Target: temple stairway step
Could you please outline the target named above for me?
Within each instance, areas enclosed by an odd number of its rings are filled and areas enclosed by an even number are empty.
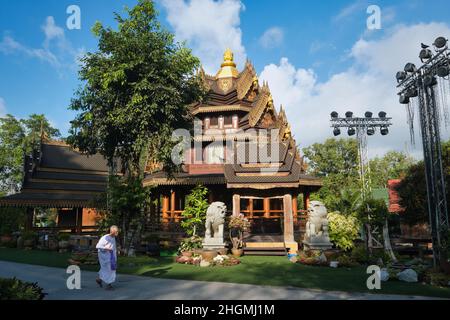
[[[244,255],[256,255],[275,256],[285,256],[286,254],[286,248],[284,247],[245,247],[243,249],[244,251]]]

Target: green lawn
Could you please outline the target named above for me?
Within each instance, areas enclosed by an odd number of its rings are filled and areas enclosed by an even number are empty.
[[[369,291],[366,287],[367,274],[364,267],[334,269],[326,267],[316,267],[294,264],[288,261],[286,257],[271,257],[245,256],[241,258],[241,264],[233,267],[216,267],[202,268],[190,265],[176,264],[173,257],[150,258],[146,257],[130,258],[119,258],[119,273],[130,274],[163,278],[227,282],[279,286],[289,286],[353,292],[365,292],[389,294],[418,295],[450,298],[450,288],[441,288],[415,283],[406,283],[398,281],[382,282],[382,290]],[[67,260],[70,254],[62,254],[46,251],[28,251],[24,250],[0,248],[0,260],[4,260],[17,262],[56,267],[67,267]],[[84,270],[97,270],[97,266],[85,266]]]

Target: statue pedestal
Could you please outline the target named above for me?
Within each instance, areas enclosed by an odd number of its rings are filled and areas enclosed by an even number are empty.
[[[223,239],[219,238],[205,238],[202,244],[203,248],[204,249],[208,250],[217,249],[221,249],[225,248],[225,243]]]
[[[303,242],[305,250],[327,250],[332,248],[332,244],[327,236],[316,236],[305,239]]]

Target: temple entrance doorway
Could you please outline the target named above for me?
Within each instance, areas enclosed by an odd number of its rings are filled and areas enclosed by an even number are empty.
[[[241,213],[248,219],[251,225],[249,232],[246,233],[245,238],[245,242],[283,242],[284,236],[283,199],[279,197],[241,197],[240,202]]]

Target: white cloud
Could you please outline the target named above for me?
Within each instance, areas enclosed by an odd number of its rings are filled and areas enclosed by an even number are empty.
[[[200,58],[206,72],[211,73],[215,73],[220,66],[219,64],[226,48],[230,48],[234,53],[234,57],[237,64],[241,66],[244,64],[246,57],[245,49],[242,43],[242,32],[240,28],[240,12],[246,9],[239,0],[192,0],[188,1],[182,0],[162,0],[162,4],[167,12],[167,19],[169,23],[173,28],[178,41],[186,41],[193,50],[194,54]]]
[[[5,101],[1,96],[0,99],[0,117],[5,115],[6,113],[6,105]]]
[[[284,39],[284,34],[283,30],[279,27],[272,27],[265,31],[261,37],[260,37],[259,42],[263,48],[273,48],[278,46],[281,45]]]
[[[336,22],[340,22],[345,19],[353,15],[357,12],[361,10],[364,10],[366,6],[367,8],[368,2],[367,0],[356,0],[356,1],[345,7],[335,16],[333,17],[333,21]]]
[[[74,49],[72,45],[65,36],[64,29],[56,25],[54,17],[48,16],[41,28],[45,36],[42,47],[38,48],[32,48],[17,42],[11,35],[5,35],[0,43],[0,52],[4,54],[23,54],[32,58],[36,58],[57,68],[66,67],[74,67],[81,49]]]
[[[276,103],[284,106],[291,123],[297,142],[303,147],[322,141],[332,136],[330,126],[330,112],[334,110],[342,114],[349,110],[353,111],[356,116],[362,116],[365,111],[371,111],[375,114],[382,110],[386,111],[393,118],[389,136],[382,136],[378,134],[369,138],[370,156],[381,155],[390,150],[403,150],[407,147],[414,156],[421,157],[420,133],[416,122],[416,147],[412,149],[409,143],[409,135],[405,107],[399,104],[396,88],[395,73],[403,68],[404,64],[409,61],[419,64],[417,55],[422,41],[433,42],[436,37],[440,35],[450,36],[450,28],[447,24],[432,23],[409,26],[398,26],[388,32],[384,39],[368,41],[363,39],[356,42],[351,50],[350,56],[353,60],[354,64],[344,72],[332,75],[326,82],[318,82],[314,71],[310,69],[297,68],[290,63],[287,58],[282,58],[278,65],[273,64],[266,66],[261,74],[261,79],[268,81]],[[444,138],[448,136],[448,131],[444,131]]]

